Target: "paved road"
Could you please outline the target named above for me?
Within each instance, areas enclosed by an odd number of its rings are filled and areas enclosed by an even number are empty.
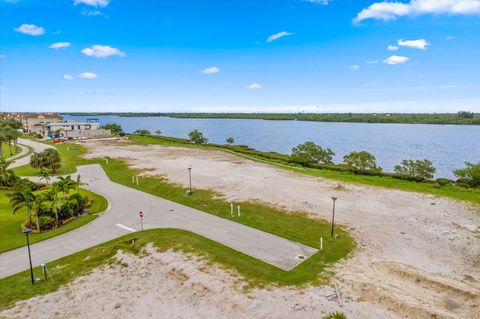
[[[26,139],[19,139],[18,142],[21,146],[23,145],[31,147],[35,152],[40,152],[48,148],[52,148],[52,146],[45,144],[36,142]],[[28,155],[15,160],[9,165],[9,169],[12,169],[16,167],[22,166],[29,163],[31,155]],[[22,154],[24,151],[24,154],[28,153],[28,148],[22,147]],[[13,157],[9,160],[20,157],[19,154],[18,154]]]
[[[297,256],[304,256],[304,260],[316,253],[316,249],[222,218],[139,191],[110,181],[101,167],[97,165],[78,166],[78,172],[81,176],[83,181],[87,183],[86,188],[107,198],[110,205],[109,209],[97,219],[86,225],[64,234],[32,245],[32,256],[34,265],[39,265],[82,250],[140,229],[139,209],[145,212],[144,223],[144,229],[163,228],[176,228],[191,231],[282,269],[289,271],[303,261]],[[0,254],[0,278],[28,269],[28,262],[26,248],[21,248]],[[225,211],[229,212],[228,206]]]

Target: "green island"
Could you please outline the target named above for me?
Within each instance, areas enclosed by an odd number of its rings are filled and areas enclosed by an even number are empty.
[[[133,117],[155,117],[159,116],[175,118],[221,119],[250,119],[273,120],[293,120],[304,121],[327,122],[373,123],[392,123],[415,124],[443,124],[466,125],[480,125],[480,114],[466,111],[460,111],[457,113],[137,113],[133,112],[125,113],[111,112],[113,113],[106,112],[94,113],[96,112],[80,113],[76,112],[64,114],[75,116],[110,116]]]

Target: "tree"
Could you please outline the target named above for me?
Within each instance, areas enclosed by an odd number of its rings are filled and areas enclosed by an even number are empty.
[[[60,155],[56,149],[50,148],[42,152],[38,153],[33,153],[30,160],[30,165],[34,168],[40,170],[43,168],[49,170],[54,173],[60,169],[61,165],[61,159]]]
[[[188,134],[190,141],[194,143],[195,144],[204,144],[208,142],[208,138],[204,137],[203,133],[196,129],[192,131]]]
[[[234,138],[232,137],[228,137],[226,140],[227,143],[231,145],[232,144],[234,143]]]
[[[103,129],[110,130],[112,134],[116,135],[120,134],[123,131],[121,125],[114,123],[110,123],[112,124],[106,124],[102,127],[105,128]]]
[[[162,134],[161,130],[157,129],[156,131],[155,129],[155,133],[158,137],[159,136]]]
[[[33,194],[34,187],[33,183],[27,180],[22,180],[15,184],[12,192],[7,194],[7,196],[13,209],[13,215],[20,209],[25,207],[27,209],[29,220],[29,224],[32,225],[32,214],[34,211],[36,197],[34,193]]]
[[[374,155],[368,152],[364,151],[357,152],[353,151],[343,157],[343,160],[346,165],[351,167],[360,171],[381,172],[382,168],[376,165],[376,159]]]
[[[45,200],[50,202],[50,207],[51,211],[53,211],[55,215],[55,224],[58,228],[59,224],[59,222],[58,209],[60,200],[57,194],[61,191],[58,185],[58,184],[53,183],[49,189],[49,190],[43,193],[44,199]]]
[[[310,141],[308,141],[302,144],[301,144],[296,147],[292,148],[292,152],[291,157],[293,161],[303,164],[313,163],[328,164],[333,164],[333,157],[335,154],[330,148],[324,149],[321,147]]]
[[[40,170],[40,180],[45,180],[47,184],[48,184],[51,178],[50,175],[50,171],[47,169],[43,167]]]
[[[77,180],[73,181],[73,185],[76,189],[78,195],[79,193],[80,186],[85,185],[86,185],[88,184],[81,181],[81,176],[82,175],[78,174],[76,179]]]
[[[3,186],[10,186],[14,184],[18,179],[18,177],[14,174],[13,170],[9,170],[8,167],[10,165],[10,161],[9,161],[2,157],[0,157],[0,185]]]
[[[56,184],[58,188],[62,193],[63,194],[62,199],[65,199],[70,190],[71,190],[77,187],[76,186],[75,180],[74,182],[69,174],[68,176],[64,177],[62,176],[58,177],[57,181],[53,184]]]
[[[396,165],[394,170],[396,174],[411,179],[418,181],[422,181],[428,179],[432,179],[433,175],[436,171],[436,169],[433,165],[431,161],[426,159],[424,160],[403,160],[400,165]]]
[[[480,187],[480,160],[477,164],[468,162],[465,163],[466,167],[463,169],[459,169],[454,171],[454,175],[458,178],[457,182],[463,183],[468,185],[472,187]]]
[[[149,130],[145,129],[138,129],[133,133],[141,136],[147,136],[151,135],[151,132]]]

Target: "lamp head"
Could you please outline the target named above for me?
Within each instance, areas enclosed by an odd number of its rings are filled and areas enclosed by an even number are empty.
[[[22,232],[26,234],[29,234],[33,231],[31,229],[27,228],[23,229]]]
[[[332,197],[332,200],[335,201],[339,198],[336,197]]]

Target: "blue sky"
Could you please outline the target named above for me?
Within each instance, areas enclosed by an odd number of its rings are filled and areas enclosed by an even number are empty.
[[[480,112],[480,0],[412,0],[379,2],[374,0],[285,0],[202,1],[162,0],[0,0],[0,111],[116,111],[149,112],[173,111],[284,112],[298,111],[317,112],[455,112],[462,109]]]

